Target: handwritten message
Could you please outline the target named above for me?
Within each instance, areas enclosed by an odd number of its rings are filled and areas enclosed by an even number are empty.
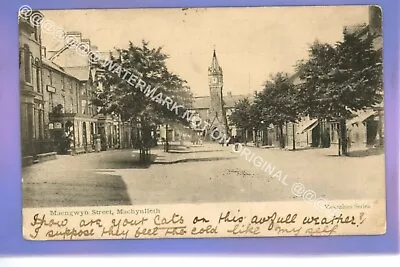
[[[24,209],[24,238],[32,240],[65,240],[88,239],[136,239],[159,238],[234,237],[289,236],[325,236],[351,234],[377,234],[385,232],[386,227],[384,203],[376,201],[374,203],[352,204],[352,209],[348,208],[329,217],[325,213],[307,209],[299,202],[292,210],[297,212],[278,211],[269,203],[240,203],[240,208],[231,208],[232,205],[198,204],[165,205],[152,208],[136,208],[138,209],[116,207],[101,209]],[[284,203],[283,210],[287,209]]]

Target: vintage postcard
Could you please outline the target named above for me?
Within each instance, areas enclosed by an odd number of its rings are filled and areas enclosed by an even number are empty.
[[[33,10],[28,6],[22,6],[18,13],[23,207],[23,236],[27,240],[183,238],[349,235],[377,235],[386,233],[386,211],[385,188],[382,12],[378,6],[328,6],[288,7],[49,10]]]

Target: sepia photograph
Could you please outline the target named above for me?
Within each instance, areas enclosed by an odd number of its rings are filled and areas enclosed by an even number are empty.
[[[214,206],[218,224],[251,220],[248,225],[239,225],[217,236],[226,236],[259,233],[252,226],[279,220],[279,212],[285,213],[279,223],[293,224],[306,205],[308,214],[325,214],[331,228],[320,230],[319,234],[332,234],[339,225],[350,224],[360,230],[368,210],[372,212],[370,226],[362,230],[362,234],[385,233],[385,143],[384,116],[382,12],[379,6],[339,6],[275,7],[35,10],[23,5],[18,14],[19,50],[22,185],[23,207],[30,215],[24,218],[24,225],[40,226],[33,231],[37,234],[43,225],[64,226],[61,219],[74,217],[128,215],[136,220],[135,225],[144,225],[147,218],[138,216],[155,216],[154,225],[183,224],[183,217],[174,212],[173,207],[192,216],[190,223],[208,223],[207,214]],[[251,214],[265,204],[276,209],[263,217]],[[296,230],[266,225],[266,230],[295,235]],[[69,235],[50,231],[45,238],[64,238]],[[60,219],[59,223],[50,222],[37,214],[42,210],[50,218]],[[218,230],[211,225],[203,230],[210,236]],[[90,238],[95,236],[77,230],[73,235]],[[165,220],[158,217],[164,210],[172,211]],[[344,215],[351,210],[363,211],[355,216]],[[151,235],[136,229],[136,237]],[[224,205],[235,208],[235,212],[223,210]],[[164,234],[178,235],[175,228]],[[316,224],[321,216],[308,218]],[[313,235],[315,229],[301,234]],[[375,226],[375,215],[381,219]],[[108,238],[120,238],[119,233]],[[344,233],[357,234],[354,230]]]

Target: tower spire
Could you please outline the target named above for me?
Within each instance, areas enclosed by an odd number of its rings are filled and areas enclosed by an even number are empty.
[[[214,44],[214,49],[213,54],[211,66],[209,68],[209,72],[214,73],[221,73],[222,75],[222,69],[219,65],[218,60],[216,54],[215,46]]]

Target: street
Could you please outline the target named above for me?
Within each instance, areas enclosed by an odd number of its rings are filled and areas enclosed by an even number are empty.
[[[294,151],[249,147],[253,154],[268,162],[287,176],[284,182],[279,181],[268,173],[255,166],[252,162],[246,161],[245,155],[233,152],[232,146],[226,147],[208,142],[202,146],[191,146],[186,149],[172,150],[168,153],[164,152],[161,146],[152,150],[156,160],[149,167],[137,164],[138,151],[130,149],[105,151],[98,153],[91,153],[74,156],[57,156],[56,160],[36,164],[23,169],[23,207],[57,207],[155,204],[221,202],[280,201],[301,200],[291,192],[291,186],[295,183],[302,183],[306,189],[313,190],[317,196],[330,200],[347,199],[380,199],[384,197],[385,188],[384,177],[384,154],[351,157],[337,157],[335,149],[314,149]]]

